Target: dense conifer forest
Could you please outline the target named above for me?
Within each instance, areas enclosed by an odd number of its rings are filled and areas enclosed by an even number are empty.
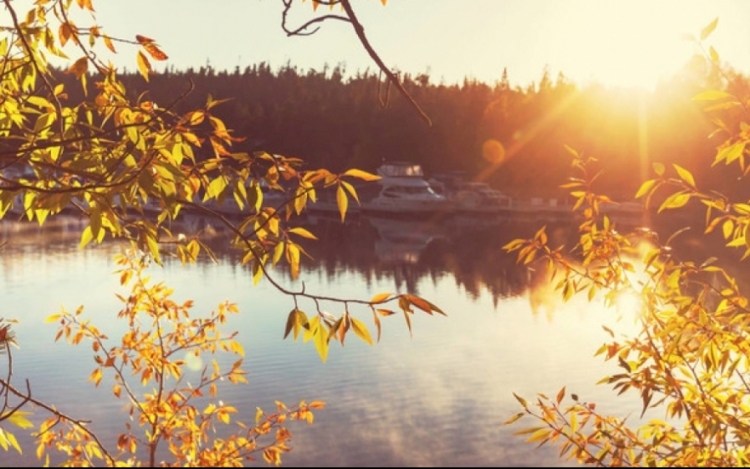
[[[662,81],[654,91],[612,90],[596,84],[580,87],[561,74],[554,78],[545,70],[538,81],[523,87],[510,85],[507,69],[502,71],[494,84],[465,79],[461,84],[435,83],[427,74],[402,76],[405,87],[432,120],[432,126],[426,125],[401,96],[388,88],[375,72],[350,73],[342,66],[307,72],[289,64],[274,70],[266,63],[231,71],[218,71],[208,67],[178,71],[171,68],[152,76],[148,83],[137,73],[127,74],[121,78],[131,94],[182,110],[199,108],[209,94],[216,99],[232,98],[215,109],[217,114],[243,141],[236,143],[234,151],[262,150],[303,159],[308,168],[324,167],[335,171],[355,167],[373,171],[383,160],[407,160],[422,164],[428,175],[462,170],[468,178],[481,179],[515,197],[555,197],[563,193],[558,187],[572,174],[567,146],[599,159],[604,170],[599,182],[620,200],[631,200],[642,179],[647,178],[651,161],[673,161],[698,174],[723,137],[708,138],[712,124],[703,111],[705,104],[690,99],[705,87],[738,91],[749,87],[747,79],[736,72],[720,77],[697,56],[674,78]],[[721,180],[721,171],[705,175],[714,178],[710,183],[735,192],[741,190],[741,185]],[[69,74],[71,94],[79,92],[80,87]]]

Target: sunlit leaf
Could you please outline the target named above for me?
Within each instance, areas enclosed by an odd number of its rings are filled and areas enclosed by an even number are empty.
[[[673,165],[678,174],[680,178],[693,188],[695,187],[695,182],[693,176],[689,171],[682,167],[674,163]]]
[[[658,212],[668,209],[676,209],[681,207],[687,204],[692,196],[688,193],[683,192],[679,192],[671,195],[662,203],[658,210]]]
[[[392,293],[379,293],[372,297],[372,298],[369,303],[376,304],[384,302],[391,297]]]
[[[355,318],[350,318],[351,322],[352,328],[357,336],[364,341],[370,345],[373,345],[373,342],[369,332],[364,323]]]
[[[713,101],[723,99],[734,98],[734,96],[724,91],[718,90],[710,90],[708,91],[704,91],[696,95],[691,99],[694,101]]]
[[[314,235],[304,228],[300,227],[293,227],[288,230],[289,233],[292,233],[307,239],[317,240],[318,238]]]
[[[377,175],[373,174],[357,169],[349,169],[342,175],[347,176],[351,176],[366,181],[376,181],[382,178]]]
[[[348,207],[348,199],[346,195],[345,191],[341,185],[339,185],[336,192],[336,197],[337,203],[342,223],[345,219],[345,217]]]
[[[6,421],[19,428],[24,429],[31,428],[35,425],[25,417],[31,415],[31,412],[17,410],[10,415],[6,414],[0,415],[0,421]]]
[[[146,81],[149,81],[149,75],[152,70],[151,65],[147,58],[140,49],[137,53],[137,65],[139,71]]]
[[[718,20],[719,18],[717,17],[710,23],[701,30],[700,36],[700,40],[702,41],[708,38],[710,34],[714,31],[718,24]]]

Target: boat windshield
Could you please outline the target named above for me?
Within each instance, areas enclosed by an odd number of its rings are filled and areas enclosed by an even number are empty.
[[[419,164],[385,164],[378,169],[381,176],[392,177],[423,177],[424,175],[422,168]]]

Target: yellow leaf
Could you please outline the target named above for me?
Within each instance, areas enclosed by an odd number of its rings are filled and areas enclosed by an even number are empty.
[[[325,363],[327,359],[328,347],[328,331],[324,324],[321,324],[318,317],[314,317],[311,323],[318,321],[315,325],[311,324],[311,327],[315,327],[314,334],[314,343],[322,362]]]
[[[152,71],[150,63],[147,58],[140,49],[137,53],[137,65],[140,72],[146,81],[149,81],[149,74]]]
[[[734,224],[732,220],[728,219],[723,223],[722,227],[723,235],[725,239],[729,239],[731,236],[734,229]]]
[[[288,230],[289,233],[292,233],[307,239],[317,240],[318,238],[307,230],[303,228],[299,227],[293,227]]]
[[[243,346],[238,342],[236,341],[230,341],[230,350],[241,356],[244,356],[245,354]]]
[[[371,304],[376,304],[384,302],[393,294],[389,293],[379,293],[374,296],[370,301]]]
[[[733,95],[723,91],[717,90],[710,90],[699,93],[692,98],[693,101],[713,101],[722,99],[733,98]]]
[[[652,163],[652,166],[657,175],[661,176],[663,175],[665,170],[665,166],[661,163],[655,162],[656,163]]]
[[[339,185],[337,189],[336,200],[337,198],[337,204],[340,214],[342,223],[345,219],[345,217],[348,206],[348,200],[344,189]]]
[[[528,406],[527,401],[523,398],[514,393],[512,393],[513,395],[520,404],[525,408],[529,407]]]
[[[103,37],[105,45],[111,52],[116,53],[115,47],[114,46],[110,37],[106,35],[103,35]]]
[[[45,323],[49,323],[58,321],[62,315],[60,314],[54,314],[49,316],[45,319]]]
[[[682,192],[678,192],[669,196],[662,204],[658,210],[659,213],[666,209],[674,209],[679,208],[687,204],[691,197],[689,193]]]
[[[709,35],[714,31],[718,24],[718,20],[719,18],[717,17],[710,23],[701,30],[700,39],[702,41],[708,38]]]
[[[351,322],[352,328],[357,336],[370,345],[374,345],[372,339],[365,325],[360,321],[354,318],[350,318]]]
[[[358,169],[350,169],[345,172],[342,176],[348,176],[355,177],[361,179],[365,181],[376,181],[382,178],[381,177]]]
[[[14,425],[22,429],[32,428],[35,425],[25,417],[32,414],[31,412],[23,411],[18,410],[18,411],[13,412],[13,414],[7,417],[7,413],[0,416],[0,420],[5,420]]]
[[[359,205],[359,199],[355,189],[352,185],[345,181],[341,180],[340,182],[341,186],[343,186],[355,200]]]
[[[90,225],[86,227],[82,233],[80,244],[80,248],[84,248],[93,238],[93,235],[92,230]]]
[[[651,188],[655,185],[656,181],[657,180],[651,179],[643,182],[636,194],[635,197],[637,199],[641,197],[650,191]]]
[[[679,176],[682,180],[692,187],[695,187],[695,182],[692,174],[687,170],[676,164],[673,165]]]

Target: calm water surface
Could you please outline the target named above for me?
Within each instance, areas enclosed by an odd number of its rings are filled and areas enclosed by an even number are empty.
[[[299,281],[293,282],[282,271],[275,274],[282,284],[326,295],[368,299],[377,292],[415,292],[443,308],[449,317],[416,315],[411,338],[402,316],[384,317],[382,342],[371,348],[352,335],[343,348],[332,342],[327,363],[321,363],[312,344],[282,340],[285,320],[294,303],[264,281],[254,287],[251,276],[234,253],[222,252],[219,265],[206,261],[188,267],[167,259],[163,268],[153,267],[150,274],[174,287],[176,300],[195,299],[195,312],[208,311],[226,299],[237,303],[242,313],[227,325],[226,331],[236,330],[245,349],[250,385],[223,388],[222,399],[240,409],[240,420],[252,421],[257,406],[271,409],[276,398],[291,404],[301,399],[326,401],[327,409],[317,412],[314,425],[292,424],[292,451],[283,458],[286,466],[538,466],[571,464],[558,459],[556,448],[536,448],[511,433],[525,425],[506,427],[502,423],[520,409],[511,392],[531,397],[537,392],[553,395],[563,386],[607,412],[639,414],[638,398],[613,399],[610,389],[594,383],[614,369],[592,355],[605,338],[601,325],[629,328],[597,302],[573,301],[563,306],[554,300],[549,285],[502,253],[500,247],[511,238],[531,235],[541,223],[512,220],[444,220],[438,223],[359,218],[346,225],[312,217],[307,223],[322,240],[305,245],[316,260],[308,262]],[[122,247],[114,241],[78,250],[79,221],[62,219],[43,228],[31,224],[0,222],[0,240],[9,242],[0,253],[0,317],[19,319],[16,331],[20,348],[14,352],[15,378],[31,380],[34,397],[54,403],[67,414],[92,419],[94,428],[111,443],[128,419],[106,385],[96,389],[86,379],[94,368],[90,347],[53,342],[57,325],[44,323],[44,318],[64,307],[70,310],[84,304],[86,313],[109,337],[119,337],[126,326],[114,318],[120,307],[114,293],[121,292],[112,257]],[[31,444],[23,456],[2,453],[1,465],[38,466]],[[186,230],[212,231],[203,219],[189,220]],[[551,236],[567,236],[572,228],[567,224],[550,225]],[[352,309],[373,330],[370,311]],[[336,315],[341,305],[322,305]],[[315,307],[302,304],[309,314]]]

